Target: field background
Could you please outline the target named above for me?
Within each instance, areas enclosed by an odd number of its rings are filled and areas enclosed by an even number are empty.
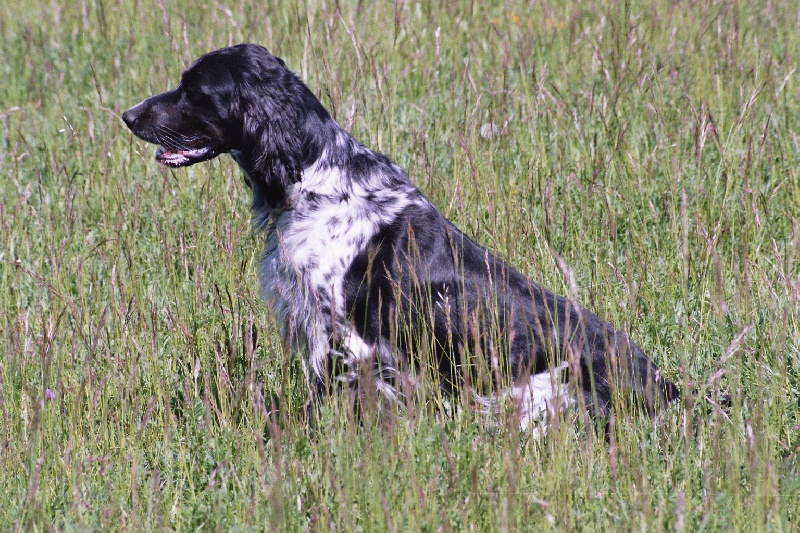
[[[800,9],[791,1],[436,2],[266,1],[27,1],[0,6],[0,523],[0,530],[419,530],[796,530],[800,525],[800,122]],[[582,424],[563,424],[543,440],[489,428],[472,411],[415,407],[387,428],[354,421],[338,398],[322,414],[325,429],[311,439],[306,434],[303,384],[297,360],[283,353],[257,286],[256,268],[262,244],[250,225],[248,190],[230,157],[174,172],[156,166],[152,148],[130,136],[119,115],[145,97],[177,85],[181,70],[204,51],[239,42],[258,42],[283,58],[357,138],[397,160],[441,210],[463,230],[554,290],[572,296],[631,334],[671,378],[701,398],[727,389],[733,400],[728,414],[690,398],[655,422],[634,415],[616,418],[608,436]],[[495,124],[494,135],[480,136],[486,124]]]

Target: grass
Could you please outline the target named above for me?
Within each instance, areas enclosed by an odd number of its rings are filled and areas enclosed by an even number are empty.
[[[792,2],[690,2],[597,0],[585,3],[452,2],[375,4],[347,1],[200,3],[135,0],[90,2],[33,0],[3,7],[0,30],[0,480],[0,530],[168,529],[294,530],[792,530],[800,527],[800,148],[797,137],[800,103],[798,9]],[[512,431],[491,432],[471,411],[413,410],[386,428],[354,421],[340,400],[332,400],[322,414],[325,431],[309,440],[304,423],[305,393],[298,360],[283,353],[257,286],[256,267],[262,244],[250,228],[248,190],[230,157],[175,172],[156,167],[152,147],[131,138],[119,114],[143,98],[176,85],[181,70],[206,50],[245,41],[262,43],[288,63],[359,140],[396,158],[449,219],[545,285],[576,298],[632,335],[672,379],[701,394],[727,389],[734,403],[728,415],[688,402],[654,422],[635,416],[615,418],[608,438],[581,424],[561,426],[539,443]],[[500,133],[486,140],[479,129],[495,123]]]

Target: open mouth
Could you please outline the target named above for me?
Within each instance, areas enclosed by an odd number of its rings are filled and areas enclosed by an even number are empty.
[[[211,159],[218,155],[217,151],[213,148],[209,147],[183,149],[171,148],[161,146],[156,151],[155,159],[161,164],[171,167],[180,167],[190,165]]]

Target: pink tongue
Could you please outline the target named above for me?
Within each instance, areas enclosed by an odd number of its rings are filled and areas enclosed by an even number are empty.
[[[192,158],[197,158],[202,157],[208,153],[210,149],[208,148],[190,149],[171,151],[159,146],[156,155],[156,160],[162,163],[173,166],[180,166],[189,163]]]
[[[160,161],[171,164],[182,164],[189,161],[189,157],[186,157],[185,152],[162,152],[158,157]]]

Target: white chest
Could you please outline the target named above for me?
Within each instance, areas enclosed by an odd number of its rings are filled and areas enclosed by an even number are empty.
[[[266,244],[267,249],[262,266],[262,278],[267,296],[287,297],[296,302],[300,295],[305,302],[310,297],[319,304],[329,300],[334,310],[341,311],[342,302],[341,287],[344,276],[356,255],[363,250],[379,228],[375,221],[359,215],[345,202],[319,205],[312,211],[289,210],[280,215],[268,232]],[[301,291],[302,295],[287,294],[287,290],[292,292]]]

